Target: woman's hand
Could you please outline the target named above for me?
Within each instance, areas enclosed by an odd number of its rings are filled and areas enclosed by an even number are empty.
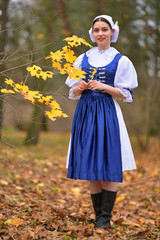
[[[84,90],[88,89],[88,83],[86,83],[86,82],[82,80],[83,81],[80,81],[78,86],[73,90],[75,91],[73,91],[75,96],[80,96]]]
[[[87,83],[84,81],[80,81],[78,86],[81,91],[83,91],[87,89],[88,89],[88,83]]]
[[[102,83],[96,80],[90,80],[88,84],[89,88],[92,90],[104,90],[105,88],[105,84]]]
[[[91,90],[100,90],[105,92],[116,98],[122,99],[124,100],[127,98],[123,96],[117,88],[113,87],[108,85],[95,80],[90,80],[92,81],[89,81],[88,85]]]

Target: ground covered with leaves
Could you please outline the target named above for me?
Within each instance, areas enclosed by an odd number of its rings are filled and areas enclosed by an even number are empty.
[[[70,239],[76,240],[81,239],[85,240],[118,239],[128,240],[143,239],[160,239],[159,225],[160,209],[160,177],[159,144],[157,139],[151,139],[150,147],[147,153],[142,152],[138,147],[137,140],[133,137],[131,138],[137,165],[137,170],[124,173],[124,182],[119,185],[117,197],[113,212],[112,223],[112,229],[105,231],[100,229],[94,231],[93,224],[94,215],[87,181],[71,180],[66,178],[67,172],[65,166],[66,157],[69,138],[69,134],[42,133],[39,145],[33,146],[22,146],[21,143],[25,135],[25,133],[9,132],[4,135],[17,147],[13,148],[1,143],[0,159],[0,240],[45,240]]]

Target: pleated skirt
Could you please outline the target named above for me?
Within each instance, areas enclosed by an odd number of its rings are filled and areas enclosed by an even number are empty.
[[[87,90],[83,92],[83,93],[77,105],[73,121],[71,138],[68,153],[68,159],[67,163],[68,171],[68,178],[94,181],[98,180],[116,182],[122,182],[123,178],[123,170],[130,170],[136,168],[133,154],[127,132],[120,109],[119,107],[110,95],[104,92]],[[130,154],[129,163],[125,156],[126,153]],[[122,147],[123,143],[122,142],[125,138],[125,146]],[[118,110],[119,114],[116,114]],[[123,162],[123,157],[124,159],[124,165]]]

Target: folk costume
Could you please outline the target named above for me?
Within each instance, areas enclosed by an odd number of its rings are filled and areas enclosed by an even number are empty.
[[[96,90],[92,91],[91,89],[84,90],[80,97],[74,96],[74,89],[78,86],[79,82],[76,80],[67,78],[66,83],[70,88],[69,98],[74,99],[79,99],[73,120],[71,138],[68,153],[68,162],[67,160],[68,173],[67,178],[95,181],[97,180],[115,182],[123,182],[123,171],[135,169],[136,166],[129,138],[120,107],[116,100],[109,94],[100,90]],[[134,67],[131,61],[125,56],[118,52],[115,48],[111,47],[106,50],[99,51],[98,47],[94,47],[78,57],[74,64],[77,69],[83,69],[86,73],[85,78],[80,80],[87,82],[91,79],[94,70],[96,69],[93,79],[109,85],[118,89],[125,98],[124,102],[128,102],[129,103],[133,101],[131,89],[137,88],[137,75]],[[111,213],[117,193],[103,189],[101,193],[91,195],[96,216],[95,223],[95,227],[107,227],[110,223]],[[117,41],[119,30],[118,23],[114,24],[111,17],[106,15],[101,15],[105,18],[109,19],[111,26],[115,31],[111,39],[111,43]],[[94,41],[91,28],[89,32],[92,41]]]

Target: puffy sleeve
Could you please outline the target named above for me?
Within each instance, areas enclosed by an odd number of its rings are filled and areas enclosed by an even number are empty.
[[[133,92],[130,90],[136,88],[138,85],[137,74],[135,69],[132,63],[129,59],[128,57],[124,56],[123,55],[119,61],[115,77],[114,85],[126,99],[122,101],[127,102],[131,102],[133,101],[132,94]]]
[[[75,100],[80,98],[80,96],[75,96],[73,92],[76,86],[77,87],[79,83],[79,81],[72,78],[70,78],[68,77],[65,82],[65,84],[69,86],[70,88],[69,94],[69,98]],[[74,63],[74,65],[77,69],[81,69],[82,65],[82,62],[84,54],[81,54]],[[80,80],[81,82],[81,79]]]

